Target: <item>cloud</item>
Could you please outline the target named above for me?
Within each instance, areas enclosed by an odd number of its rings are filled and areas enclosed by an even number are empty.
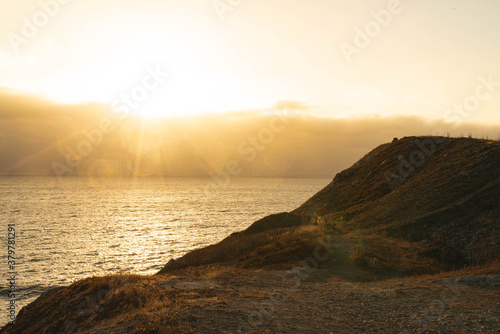
[[[301,102],[284,101],[266,110],[255,110],[144,122],[136,118],[122,119],[107,107],[99,104],[75,105],[60,105],[42,99],[10,92],[2,91],[0,95],[0,174],[31,174],[54,175],[59,170],[64,175],[113,176],[188,175],[210,175],[221,182],[227,173],[244,176],[274,176],[278,177],[297,176],[331,177],[351,165],[375,147],[396,137],[420,135],[429,135],[438,130],[443,134],[449,132],[451,136],[467,136],[470,132],[476,137],[488,137],[496,139],[500,133],[500,126],[488,126],[483,124],[463,123],[458,126],[441,120],[431,120],[415,116],[378,116],[338,119],[321,116],[308,112],[311,107]],[[301,111],[297,113],[283,112],[289,110]]]
[[[290,110],[295,111],[304,111],[308,110],[312,108],[312,106],[304,102],[292,100],[284,100],[276,103],[274,107],[275,110],[282,111]]]

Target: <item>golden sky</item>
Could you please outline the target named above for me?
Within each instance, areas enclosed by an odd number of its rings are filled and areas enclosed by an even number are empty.
[[[280,176],[330,176],[349,166],[378,145],[401,136],[434,134],[498,138],[500,134],[500,19],[500,2],[491,0],[377,0],[371,1],[349,0],[35,0],[4,1],[0,5],[0,174],[129,175],[222,175],[230,170],[236,175]]]
[[[493,85],[495,92],[480,101],[464,101],[474,95],[481,78],[495,82],[499,81],[500,2],[488,0],[386,0],[382,1],[338,0],[94,0],[24,0],[0,2],[0,87],[41,96],[63,103],[99,102],[110,104],[142,81],[148,69],[161,68],[169,77],[133,110],[138,114],[152,117],[267,108],[282,100],[297,100],[316,106],[315,112],[338,117],[369,115],[422,115],[432,118],[451,118],[458,113],[469,122],[500,122],[500,85]],[[446,110],[467,102],[471,111]]]

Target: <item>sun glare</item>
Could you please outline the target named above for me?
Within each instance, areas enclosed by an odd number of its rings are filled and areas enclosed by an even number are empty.
[[[241,83],[241,79],[231,75],[223,74],[197,67],[192,55],[201,53],[195,46],[178,36],[163,46],[154,36],[145,37],[146,33],[130,35],[128,42],[118,41],[113,45],[105,46],[97,41],[94,47],[104,48],[105,58],[95,60],[91,67],[69,68],[60,73],[53,74],[44,79],[41,88],[35,86],[33,91],[60,103],[73,104],[96,102],[110,105],[114,107],[126,107],[133,114],[146,119],[153,119],[218,112],[224,112],[263,106],[249,96],[249,87]]]
[[[134,110],[136,114],[148,119],[175,116],[194,115],[209,112],[225,112],[249,107],[248,102],[242,93],[238,80],[229,76],[224,76],[200,77],[188,70],[180,73],[176,73],[175,84],[166,82],[164,87],[159,87],[158,92],[152,91],[150,96]]]

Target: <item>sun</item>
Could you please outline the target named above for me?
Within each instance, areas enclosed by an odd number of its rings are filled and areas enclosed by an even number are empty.
[[[113,64],[109,63],[92,69],[70,69],[61,74],[45,78],[42,94],[58,102],[72,104],[95,102],[111,105],[115,109],[126,109],[134,115],[147,119],[152,119],[187,116],[205,113],[224,112],[244,109],[253,107],[248,95],[248,87],[242,84],[240,79],[227,74],[212,72],[203,72],[193,66],[189,61],[180,59],[163,59],[159,61],[147,61],[148,56],[142,52],[138,55],[122,58]],[[133,54],[132,50],[121,51],[125,54]],[[167,50],[162,51],[167,54]]]
[[[226,75],[200,76],[190,70],[175,74],[170,77],[160,86],[155,90],[148,92],[144,99],[137,103],[137,107],[132,111],[137,115],[149,119],[168,117],[190,116],[205,113],[218,113],[236,110],[248,107],[243,91],[239,89],[239,83],[237,79]]]
[[[209,38],[205,29],[183,25],[184,30],[180,31],[174,29],[164,30],[152,29],[149,21],[131,25],[129,21],[116,18],[113,24],[120,28],[120,37],[103,35],[103,25],[107,26],[109,22],[97,22],[78,31],[74,38],[75,44],[71,46],[73,61],[61,67],[59,71],[51,72],[40,81],[33,83],[32,92],[43,95],[55,101],[68,104],[76,104],[94,102],[110,105],[114,108],[129,109],[131,114],[146,119],[153,119],[196,115],[206,113],[216,113],[248,109],[263,105],[262,101],[256,101],[255,89],[235,73],[234,65],[224,63],[222,55],[214,53],[212,44],[221,42]]]

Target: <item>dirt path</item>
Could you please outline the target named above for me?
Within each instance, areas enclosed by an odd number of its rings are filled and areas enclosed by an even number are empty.
[[[283,272],[238,272],[225,273],[210,286],[196,287],[207,283],[186,282],[184,287],[171,287],[177,289],[180,297],[190,306],[186,309],[190,325],[196,333],[417,333],[500,333],[500,276],[484,276],[484,280],[432,279],[423,280],[405,279],[374,283],[354,283],[337,280],[325,281],[323,272],[318,272],[312,280],[283,282]]]

